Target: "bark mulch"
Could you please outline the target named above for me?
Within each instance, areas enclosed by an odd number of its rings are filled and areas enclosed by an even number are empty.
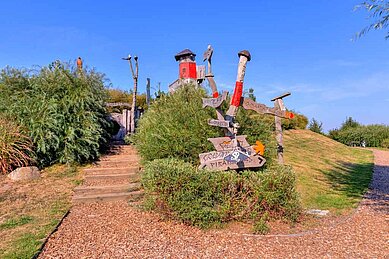
[[[375,159],[375,165],[371,189],[365,196],[357,210],[350,217],[335,224],[322,226],[312,231],[289,235],[245,235],[226,230],[218,230],[204,231],[178,223],[164,220],[154,213],[144,212],[131,207],[125,202],[81,204],[73,207],[69,215],[55,234],[51,236],[40,258],[348,258],[389,258],[389,152],[381,151],[374,151]]]

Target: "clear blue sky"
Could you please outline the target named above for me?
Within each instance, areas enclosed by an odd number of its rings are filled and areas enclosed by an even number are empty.
[[[140,91],[145,92],[146,77],[151,77],[153,88],[161,81],[161,89],[167,91],[167,85],[177,78],[178,67],[173,55],[187,47],[198,55],[197,63],[202,64],[201,56],[209,43],[214,47],[213,70],[218,87],[232,91],[234,85],[238,60],[237,53],[244,48],[252,53],[252,60],[247,66],[245,88],[254,87],[258,102],[272,105],[269,99],[288,90],[293,94],[285,100],[287,107],[322,121],[326,130],[337,127],[349,116],[364,124],[379,123],[389,124],[389,41],[384,40],[385,32],[372,32],[354,43],[350,40],[356,32],[368,24],[367,15],[364,11],[353,12],[353,6],[361,2],[352,0],[240,1],[85,1],[18,1],[0,2],[0,66],[29,67],[33,65],[46,65],[57,59],[65,61],[74,60],[80,55],[86,64],[106,74],[114,87],[127,90],[133,87],[128,64],[120,58],[130,53],[139,56],[140,67],[139,76]]]

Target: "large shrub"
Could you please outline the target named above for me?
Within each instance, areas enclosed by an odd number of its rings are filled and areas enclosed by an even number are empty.
[[[58,162],[65,163],[82,162],[94,159],[99,155],[99,147],[108,139],[107,128],[109,126],[104,105],[106,95],[103,75],[92,70],[79,71],[65,63],[55,62],[49,66],[33,70],[7,68],[1,71],[0,80],[0,111],[17,120],[19,124],[25,127],[34,144],[38,164],[42,166]]]
[[[240,125],[239,134],[246,135],[249,143],[253,144],[258,140],[262,141],[266,147],[265,156],[267,160],[266,166],[257,172],[245,171],[238,173],[234,171],[224,172],[198,171],[199,153],[215,150],[207,138],[224,136],[222,130],[208,125],[207,121],[211,118],[216,118],[215,110],[210,108],[203,109],[201,98],[207,97],[204,90],[187,84],[172,95],[163,96],[152,104],[140,121],[138,130],[134,140],[145,163],[145,171],[142,178],[142,182],[146,192],[147,201],[153,201],[153,208],[160,208],[162,212],[191,225],[206,227],[232,220],[251,220],[260,232],[266,231],[266,221],[273,218],[287,218],[295,221],[300,212],[300,207],[295,188],[295,176],[289,167],[277,166],[273,165],[273,158],[276,157],[275,142],[273,131],[274,124],[268,122],[268,118],[251,111],[239,109],[236,120]],[[223,111],[227,109],[228,101],[222,107]]]
[[[233,220],[243,220],[253,222],[254,226],[275,218],[279,218],[296,221],[301,210],[295,187],[295,176],[290,167],[280,166],[272,166],[261,172],[246,171],[239,175],[236,171],[216,172],[204,170],[198,171],[192,164],[176,159],[161,159],[146,163],[142,182],[149,200],[153,208],[160,208],[165,213],[188,224],[203,227],[208,227]]]
[[[335,140],[347,145],[351,143],[357,142],[361,143],[364,141],[366,144],[366,146],[373,147],[380,147],[385,145],[385,139],[389,139],[389,126],[383,125],[366,125],[368,126],[360,125],[349,127],[343,127],[339,130],[331,130],[328,135]]]
[[[386,148],[388,148],[389,150],[389,138],[387,138],[383,140],[381,144],[381,147]]]
[[[205,97],[205,92],[200,89],[196,89],[192,86],[188,86],[181,89],[172,95],[162,97],[154,102],[140,120],[135,140],[138,149],[143,159],[150,161],[154,159],[172,157],[177,157],[193,163],[198,160],[198,154],[212,149],[212,145],[206,138],[221,136],[221,132],[218,128],[212,127],[207,124],[207,120],[215,116],[211,109],[203,109],[201,97]]]
[[[10,172],[17,167],[26,166],[34,162],[33,159],[32,143],[28,136],[25,135],[17,124],[11,120],[7,119],[0,115],[0,174],[5,174]]]
[[[224,135],[220,128],[209,126],[207,122],[209,119],[217,117],[214,109],[208,108],[202,108],[202,98],[207,97],[205,91],[201,88],[197,88],[191,85],[186,85],[172,95],[163,96],[154,102],[140,120],[138,129],[134,139],[138,149],[143,159],[149,161],[156,159],[175,157],[194,164],[199,162],[199,154],[209,151],[213,151],[215,147],[206,139],[214,137],[220,137]],[[267,123],[263,116],[259,116],[253,112],[240,109],[236,119],[240,125],[239,134],[248,136],[247,140],[251,144],[255,144],[256,139],[262,141],[265,145],[268,151],[265,157],[271,159],[271,154],[274,154],[276,145],[274,141],[272,124]],[[222,108],[224,109],[228,108],[226,104]]]

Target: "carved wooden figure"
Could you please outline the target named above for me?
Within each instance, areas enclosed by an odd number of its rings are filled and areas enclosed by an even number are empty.
[[[81,71],[83,68],[83,62],[81,58],[82,57],[78,57],[76,64],[77,63],[78,70]]]
[[[214,80],[214,75],[212,74],[211,61],[212,56],[213,52],[213,49],[211,45],[208,45],[208,47],[203,56],[203,61],[208,61],[208,72],[205,76],[212,90],[213,97],[216,98],[220,95],[219,94],[217,90],[216,82]]]

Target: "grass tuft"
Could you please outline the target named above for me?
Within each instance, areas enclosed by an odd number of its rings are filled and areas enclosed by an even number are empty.
[[[6,229],[10,229],[27,224],[34,220],[34,218],[30,216],[25,215],[20,217],[9,219],[5,222],[1,224],[0,225],[0,230]]]

